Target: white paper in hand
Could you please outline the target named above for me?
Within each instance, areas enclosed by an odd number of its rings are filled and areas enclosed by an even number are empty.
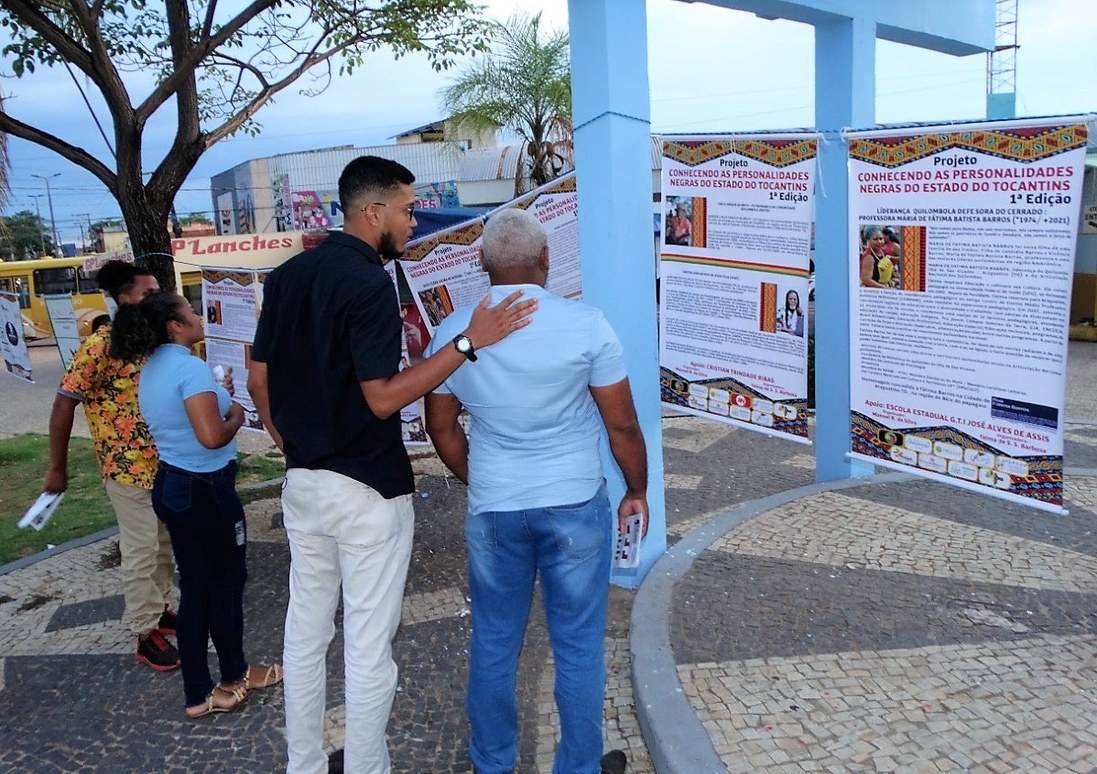
[[[63,499],[65,493],[49,493],[43,492],[18,523],[19,528],[31,527],[40,531],[47,523]]]
[[[640,566],[640,554],[643,514],[633,514],[627,518],[625,534],[618,532],[613,567],[620,569],[633,569]]]

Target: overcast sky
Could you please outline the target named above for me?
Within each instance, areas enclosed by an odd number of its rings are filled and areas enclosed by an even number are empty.
[[[813,125],[813,31],[809,26],[783,21],[766,21],[749,14],[674,0],[648,0],[648,63],[653,133],[692,133],[804,127]],[[396,133],[443,117],[436,94],[453,74],[436,74],[422,58],[410,57],[396,61],[379,51],[353,77],[339,80],[320,96],[307,98],[290,89],[258,114],[262,135],[224,140],[206,153],[176,199],[178,214],[212,210],[208,177],[249,159],[334,146],[387,144]],[[1018,116],[1068,114],[1097,111],[1097,3],[1092,0],[1020,0],[1017,63]],[[877,41],[876,116],[881,123],[982,118],[985,113],[986,55],[959,58]],[[12,198],[6,213],[36,209],[33,194],[46,193],[43,181],[32,176],[60,174],[50,180],[55,216],[62,241],[80,241],[80,224],[120,215],[116,204],[97,179],[38,145],[10,139]],[[22,79],[11,78],[10,68],[0,64],[7,109],[18,118],[41,127],[105,159],[110,157],[69,75],[61,68]],[[561,29],[567,25],[567,0],[487,0],[491,15],[504,20],[514,7],[543,11],[545,21]],[[171,137],[172,121],[156,123],[146,138],[146,169],[156,166]],[[38,199],[43,219],[49,221],[47,200]]]

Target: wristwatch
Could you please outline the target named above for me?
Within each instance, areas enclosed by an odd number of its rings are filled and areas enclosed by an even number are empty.
[[[472,340],[464,334],[460,334],[453,339],[453,344],[456,350],[465,356],[471,362],[475,362],[477,358]]]

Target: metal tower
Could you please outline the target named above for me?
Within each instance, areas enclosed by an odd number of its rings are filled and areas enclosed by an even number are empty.
[[[1018,11],[1018,0],[996,0],[995,31],[995,49],[987,55],[986,115],[988,119],[1012,118],[1016,116],[1016,66]]]

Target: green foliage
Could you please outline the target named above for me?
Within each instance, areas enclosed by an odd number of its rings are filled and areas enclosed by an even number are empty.
[[[16,525],[25,511],[39,496],[49,454],[48,437],[38,434],[25,434],[0,441],[0,565],[43,550],[49,545],[58,545],[114,526],[116,521],[101,479],[93,445],[89,439],[74,437],[70,440],[68,465],[69,479],[65,499],[44,529],[39,532],[32,529],[18,529]],[[284,462],[279,454],[272,455],[240,455],[237,487],[270,481],[284,475]],[[242,499],[248,502],[265,497],[279,497],[280,487],[274,486],[256,491],[241,492]]]
[[[44,240],[46,255],[52,255],[54,247],[46,226],[36,213],[25,210],[9,216],[0,217],[0,258],[6,261],[39,257]]]
[[[70,66],[80,87],[99,92],[92,101],[106,106],[105,134],[111,138],[118,157],[96,156],[58,136],[56,127],[36,127],[18,119],[0,102],[0,138],[5,132],[50,149],[96,176],[118,200],[136,254],[169,252],[168,235],[164,228],[175,195],[204,152],[217,142],[239,132],[254,134],[261,130],[255,115],[276,96],[308,75],[300,92],[311,96],[323,92],[335,74],[358,74],[368,53],[388,49],[397,58],[413,52],[423,53],[438,71],[451,67],[458,56],[486,49],[488,24],[471,0],[254,0],[248,3],[218,3],[207,0],[102,0],[93,4],[51,0],[5,0],[0,5],[0,31],[5,61],[18,78],[31,78],[41,67]],[[145,129],[160,110],[169,114],[177,132],[161,161],[148,157]],[[175,286],[171,271],[156,274],[166,289]],[[130,74],[153,74],[153,85]]]
[[[70,441],[68,489],[64,500],[43,530],[18,529],[16,525],[25,511],[39,496],[48,458],[48,439],[43,435],[27,434],[0,441],[0,516],[0,565],[45,549],[49,545],[56,545],[114,526],[115,519],[99,474],[93,445],[89,439],[74,438]]]
[[[543,184],[561,173],[572,162],[572,138],[569,40],[566,32],[550,30],[542,34],[540,13],[533,17],[515,13],[506,23],[493,23],[494,44],[490,53],[477,60],[442,92],[442,99],[454,125],[476,132],[502,127],[517,133],[524,142],[523,160],[516,186],[519,190]]]

